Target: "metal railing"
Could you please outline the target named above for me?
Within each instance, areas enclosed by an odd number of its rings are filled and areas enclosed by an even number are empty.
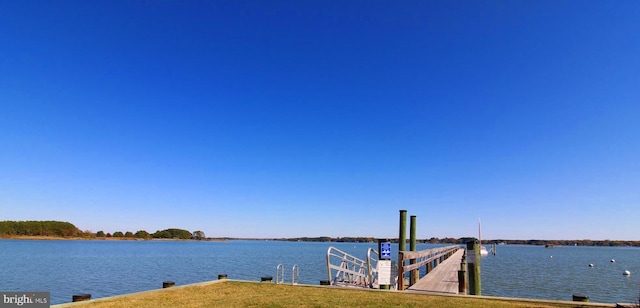
[[[293,266],[292,271],[292,285],[294,285],[298,284],[299,278],[299,268],[297,264]]]
[[[375,286],[373,285],[378,285],[378,278],[377,280],[378,274],[378,265],[379,255],[378,251],[372,248],[369,248],[367,252],[367,260],[368,278],[371,283],[371,287]]]
[[[373,283],[369,278],[367,261],[362,260],[353,256],[334,247],[329,247],[326,258],[329,281],[331,285],[342,286],[373,287]],[[340,264],[333,264],[333,262],[338,263]],[[335,274],[331,273],[335,270]]]
[[[284,283],[284,266],[283,264],[279,264],[276,269],[276,274],[275,278],[276,284],[279,284]]]

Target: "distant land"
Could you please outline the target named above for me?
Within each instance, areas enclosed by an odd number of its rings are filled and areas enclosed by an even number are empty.
[[[378,238],[371,237],[330,237],[326,236],[314,237],[274,238],[244,238],[222,237],[208,237],[201,231],[197,230],[192,232],[177,228],[171,228],[150,233],[144,230],[132,231],[108,233],[101,231],[94,232],[81,230],[71,223],[59,221],[0,221],[0,238],[23,239],[80,239],[89,240],[93,239],[100,240],[106,239],[115,240],[192,240],[215,241],[242,240],[285,241],[314,242],[327,242],[376,243]],[[483,244],[530,245],[553,247],[554,246],[607,246],[640,247],[640,241],[618,240],[591,240],[587,239],[577,240],[539,240],[533,239],[527,240],[496,239],[492,240],[483,240]],[[439,238],[433,237],[428,239],[417,239],[416,243],[429,244],[462,244],[477,239],[473,237],[453,238]],[[397,238],[386,239],[394,243],[398,242]]]

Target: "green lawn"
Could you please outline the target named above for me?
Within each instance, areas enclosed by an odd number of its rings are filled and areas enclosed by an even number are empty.
[[[147,307],[151,308],[162,307],[462,307],[489,307],[493,308],[510,307],[579,307],[578,302],[570,305],[560,303],[506,300],[481,298],[473,298],[462,296],[449,296],[431,295],[402,292],[330,287],[278,285],[271,283],[245,282],[239,281],[224,281],[226,282],[185,286],[110,298],[60,305],[74,307]],[[615,307],[601,305],[600,307]]]

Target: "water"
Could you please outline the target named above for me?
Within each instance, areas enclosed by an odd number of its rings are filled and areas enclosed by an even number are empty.
[[[615,302],[637,303],[638,297],[640,270],[640,249],[627,247],[590,247],[558,246],[549,249],[538,246],[498,246],[496,256],[487,256],[482,258],[481,268],[483,295],[563,300],[571,300],[572,294],[587,294],[592,302],[616,303]],[[624,270],[628,270],[633,274],[629,276],[623,275]],[[588,265],[594,263],[594,268]],[[616,260],[612,264],[611,259]]]
[[[374,243],[333,243],[254,241],[206,242],[192,241],[40,241],[0,240],[0,291],[50,291],[52,304],[70,302],[73,294],[89,293],[96,298],[162,288],[162,281],[172,280],[179,285],[215,280],[218,274],[227,274],[230,279],[259,281],[262,276],[275,276],[276,266],[281,263],[285,268],[285,282],[291,283],[291,268],[297,263],[300,270],[299,283],[318,285],[320,280],[327,279],[326,254],[328,247],[332,246],[363,259],[369,247],[376,248]],[[638,280],[634,275],[640,275],[640,249],[615,247],[556,247],[549,250],[539,246],[498,246],[497,256],[482,257],[482,281],[483,295],[564,300],[571,300],[571,294],[586,294],[595,302],[637,302]],[[632,271],[632,276],[626,277],[621,274],[625,270]],[[418,245],[418,249],[429,249],[434,245]],[[392,251],[397,253],[397,245],[392,245]],[[592,268],[588,267],[589,262],[596,265]]]

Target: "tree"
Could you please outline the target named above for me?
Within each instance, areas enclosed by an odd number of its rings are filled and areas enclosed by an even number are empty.
[[[198,230],[193,232],[193,239],[198,240],[202,240],[206,238],[205,235],[206,234],[202,231]]]
[[[96,232],[96,237],[104,237],[106,236],[104,232],[105,231],[99,230],[101,231]]]
[[[129,238],[133,238],[134,236],[134,235],[131,231],[127,231],[124,235],[124,237]]]
[[[136,238],[148,239],[151,238],[151,234],[144,230],[140,230],[136,232],[134,236]]]
[[[69,222],[53,221],[0,221],[0,235],[43,236],[56,236],[63,237],[82,236],[83,232]]]
[[[164,230],[160,231],[160,230],[157,231],[152,235],[154,239],[155,238],[182,239],[189,239],[193,238],[191,232],[181,229],[172,228]]]
[[[113,237],[124,237],[124,235],[121,231],[117,231],[113,233]]]

